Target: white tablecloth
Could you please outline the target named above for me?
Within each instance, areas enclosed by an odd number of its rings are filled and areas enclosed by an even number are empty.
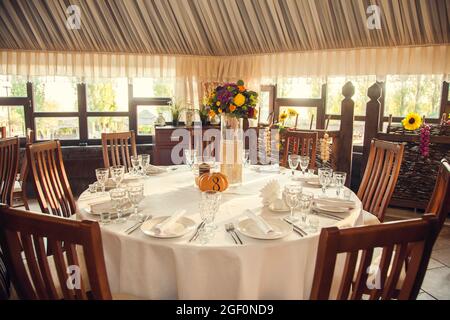
[[[289,182],[289,174],[261,173],[246,168],[244,175],[244,183],[240,186],[231,188],[222,194],[222,205],[216,217],[218,228],[212,241],[205,245],[187,242],[192,234],[176,239],[155,239],[145,235],[139,230],[127,236],[123,231],[135,222],[129,221],[124,224],[115,224],[102,226],[102,237],[109,282],[113,293],[124,293],[147,299],[308,299],[312,284],[319,234],[311,234],[303,238],[294,232],[281,240],[256,240],[240,235],[246,245],[237,246],[224,228],[225,222],[237,222],[243,218],[244,209],[261,207],[262,215],[282,218],[287,213],[273,213],[262,207],[259,191],[269,180],[276,179],[283,185]],[[142,179],[145,185],[145,198],[140,205],[144,213],[154,216],[170,215],[178,208],[186,208],[187,216],[200,223],[198,206],[201,193],[194,184],[192,172],[183,167],[178,167],[160,175]],[[356,225],[378,223],[377,218],[361,210],[361,203],[353,193],[351,198],[357,201],[357,208],[352,211],[349,223]],[[95,196],[85,192],[78,201],[80,219],[97,219],[83,211]],[[336,224],[335,220],[320,217],[320,226],[324,227]],[[304,189],[318,194],[322,191],[318,188],[308,188],[304,186]],[[336,190],[331,188],[327,191],[333,196]]]

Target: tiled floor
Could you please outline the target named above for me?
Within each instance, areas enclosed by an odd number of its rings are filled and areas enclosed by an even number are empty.
[[[428,268],[422,287],[422,289],[418,297],[419,300],[450,300],[450,219],[447,219],[446,225],[442,229],[438,239],[435,244],[431,259]],[[419,217],[420,215],[408,210],[405,210],[389,208],[386,215],[386,221]],[[31,210],[40,211],[38,204],[34,200],[31,206]]]
[[[419,300],[450,300],[450,219],[447,219],[447,221],[440,233],[439,237],[434,246],[433,250],[432,257],[429,263],[427,272],[423,283],[421,292],[418,297]],[[411,211],[395,209],[390,208],[387,212],[386,220],[393,220],[417,217],[420,216]]]

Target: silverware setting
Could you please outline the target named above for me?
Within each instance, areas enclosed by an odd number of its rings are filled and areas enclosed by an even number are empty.
[[[128,235],[132,233],[136,230],[148,220],[152,218],[152,216],[151,215],[147,215],[146,217],[132,226],[125,230],[125,233]]]
[[[242,245],[243,243],[241,239],[235,230],[234,224],[230,223],[229,223],[225,225],[225,227],[226,231],[230,234],[236,244],[238,244]]]
[[[197,227],[195,232],[191,238],[190,238],[188,242],[190,242],[195,241],[198,237],[200,233],[200,232],[204,227],[206,222],[207,221],[203,220],[202,221]]]
[[[309,235],[302,229],[298,226],[296,225],[292,222],[286,217],[282,219],[284,220],[284,221],[293,226],[293,230],[302,237]]]
[[[325,213],[321,211],[319,211],[315,209],[313,209],[313,212],[320,216],[321,216],[335,220],[339,220],[338,221],[345,219],[343,218],[329,213]]]

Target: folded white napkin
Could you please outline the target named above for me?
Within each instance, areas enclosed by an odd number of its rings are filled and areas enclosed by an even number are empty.
[[[146,170],[146,174],[155,174],[162,173],[168,171],[164,168],[161,168],[153,165],[149,165]]]
[[[260,216],[255,215],[253,212],[247,209],[245,212],[245,213],[249,219],[253,220],[261,231],[265,234],[269,234],[274,232],[273,228]]]
[[[108,212],[112,211],[113,208],[111,200],[107,200],[103,198],[104,199],[99,199],[96,201],[91,201],[89,204],[90,209],[91,213],[97,213]]]
[[[313,200],[317,204],[331,206],[342,208],[347,208],[351,209],[355,208],[356,203],[355,202],[355,201],[336,198],[318,198]]]
[[[171,216],[160,223],[154,226],[153,229],[156,234],[161,234],[165,232],[170,229],[170,227],[174,224],[186,213],[186,209],[179,209]]]
[[[258,172],[265,173],[276,173],[280,172],[280,168],[279,166],[267,165],[260,165],[262,166],[257,166],[255,170]]]

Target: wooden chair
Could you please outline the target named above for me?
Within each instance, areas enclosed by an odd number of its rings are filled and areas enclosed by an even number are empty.
[[[284,135],[284,139],[283,152],[281,164],[283,166],[288,167],[288,156],[291,154],[296,154],[304,156],[309,156],[310,158],[309,168],[316,168],[316,153],[317,146],[318,136],[317,132],[308,132],[288,130]]]
[[[440,231],[450,210],[450,165],[446,159],[442,159],[437,178],[434,190],[425,212],[430,213],[436,215],[439,222],[439,231]]]
[[[19,160],[19,146],[20,146],[18,136],[13,138],[6,138],[0,140],[0,203],[11,204],[13,200],[13,193],[14,185],[17,173]]]
[[[28,300],[45,299],[71,299],[112,299],[108,282],[103,252],[101,235],[98,223],[93,221],[77,221],[9,208],[5,205],[0,207],[0,243],[4,249],[6,263],[11,275],[12,282],[19,298]],[[68,266],[75,266],[81,269],[84,262],[87,272],[88,279],[84,279],[84,273],[74,271]],[[50,255],[45,246],[46,241],[53,248]],[[90,291],[86,293],[86,281],[90,287]],[[84,254],[84,258],[80,255],[81,249]],[[81,279],[75,279],[78,274]]]
[[[76,206],[69,182],[67,178],[62,155],[60,141],[51,141],[27,145],[27,159],[33,183],[40,207],[42,212],[63,217],[69,217],[76,213]]]
[[[25,152],[23,158],[22,156],[22,161],[19,174],[17,176],[14,188],[13,195],[13,203],[14,203],[13,207],[17,207],[24,206],[26,210],[29,210],[28,200],[26,192],[26,185],[28,173],[28,166],[27,157]],[[33,136],[33,132],[31,129],[27,129],[26,142],[27,145],[34,142]]]
[[[102,133],[102,148],[104,164],[105,169],[111,166],[122,165],[126,166],[126,170],[131,167],[131,161],[130,156],[136,156],[137,154],[135,134],[133,130],[128,132],[112,133]],[[131,145],[131,155],[129,148]]]
[[[434,242],[433,237],[438,221],[433,215],[425,215],[422,219],[418,219],[345,229],[340,230],[336,227],[322,229],[320,236],[313,285],[310,299],[317,300],[329,299],[333,278],[340,280],[336,299],[341,300],[353,300],[362,299],[363,293],[369,293],[369,299],[391,299],[396,298],[400,300],[415,299],[420,289],[430,257]],[[338,254],[345,254],[345,263],[342,275],[333,277]],[[367,285],[368,271],[373,268],[377,271],[373,288]],[[382,249],[381,259],[374,265],[373,255],[375,247]],[[408,267],[405,272],[404,279],[400,280],[401,273],[403,269],[408,256]]]
[[[6,138],[6,127],[2,126],[1,128],[0,126],[0,138],[2,139]]]
[[[364,210],[374,214],[382,222],[384,219],[385,212],[394,191],[400,170],[404,151],[404,145],[396,143],[373,139],[371,143],[370,152],[364,174],[357,195],[362,202]]]

